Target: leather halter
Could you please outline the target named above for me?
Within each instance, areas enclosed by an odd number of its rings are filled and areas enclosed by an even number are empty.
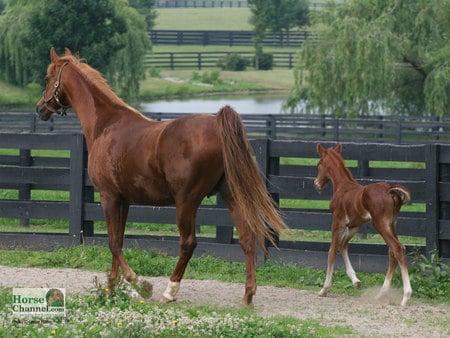
[[[61,116],[65,116],[67,114],[66,111],[71,106],[62,104],[58,96],[59,96],[61,87],[61,80],[62,72],[64,68],[69,62],[70,61],[66,61],[61,67],[58,73],[58,76],[56,81],[53,86],[53,89],[52,94],[49,99],[45,99],[45,94],[46,90],[43,91],[42,98],[44,102],[46,109]],[[55,100],[58,106],[56,109],[48,105],[49,102],[54,99]],[[62,111],[59,110],[62,109]]]

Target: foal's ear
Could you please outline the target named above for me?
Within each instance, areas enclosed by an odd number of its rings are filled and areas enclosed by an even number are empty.
[[[53,46],[50,51],[50,58],[53,64],[54,63],[58,60],[58,57],[59,59],[58,55],[57,55],[55,50]]]
[[[339,143],[338,142],[335,148],[335,150],[339,153],[341,153],[342,149],[342,145]]]
[[[65,50],[65,55],[68,56],[72,56],[72,53],[70,49],[66,47]]]
[[[318,142],[316,149],[318,154],[322,156],[322,155],[325,151],[325,150],[321,144],[319,143]]]

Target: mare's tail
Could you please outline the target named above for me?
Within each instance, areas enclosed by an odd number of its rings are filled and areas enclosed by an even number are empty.
[[[259,169],[253,157],[253,150],[246,136],[245,129],[240,117],[236,111],[229,106],[224,106],[217,114],[218,131],[222,148],[225,173],[225,177],[232,195],[244,221],[251,229],[258,239],[263,249],[265,250],[264,236],[276,247],[274,232],[278,234],[282,230],[288,228],[282,219],[279,212],[260,175]],[[266,223],[272,227],[269,228]]]
[[[399,206],[406,204],[408,204],[411,200],[411,193],[408,188],[404,186],[399,184],[396,184],[391,186],[391,188],[387,191],[393,196],[400,200],[399,201],[395,203],[400,205]]]

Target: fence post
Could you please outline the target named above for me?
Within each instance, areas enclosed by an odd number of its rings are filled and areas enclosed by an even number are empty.
[[[427,218],[426,237],[426,254],[430,255],[436,248],[439,253],[439,193],[438,188],[439,182],[438,178],[439,166],[439,157],[438,155],[439,145],[435,144],[429,144],[424,146],[425,153],[426,177],[425,176],[426,184],[426,199],[427,203],[426,208]]]
[[[22,166],[31,166],[32,164],[31,152],[30,149],[20,149],[19,162],[21,167]],[[29,184],[21,184],[18,190],[19,200],[24,201],[29,201],[31,197],[31,185]],[[19,224],[24,227],[28,227],[29,225],[29,219],[27,218],[23,218],[19,219]]]
[[[174,70],[174,53],[172,52],[170,52],[170,69],[173,70]]]
[[[202,57],[200,52],[198,53],[197,54],[197,61],[198,69],[201,70],[202,68]]]
[[[254,152],[255,157],[257,162],[264,182],[267,188],[270,183],[268,178],[270,173],[275,173],[270,171],[272,169],[278,174],[278,160],[275,164],[274,168],[271,167],[271,163],[269,157],[269,145],[270,139],[257,139],[251,141]],[[273,199],[278,206],[279,203],[279,198],[278,194],[272,194]],[[265,248],[271,246],[271,244],[266,238],[265,243]],[[278,235],[274,237],[277,244],[279,239]]]
[[[233,226],[228,226],[224,225],[226,226],[216,226],[216,241],[217,243],[226,244],[230,244],[232,243],[233,235]],[[217,206],[221,208],[225,208],[227,206],[226,205],[223,199],[220,195],[221,194],[217,194]]]
[[[84,190],[84,175],[86,146],[83,135],[80,133],[72,134],[71,138],[70,163],[70,191],[69,214],[69,243],[82,244],[84,232],[83,226],[84,216],[83,210]]]
[[[450,219],[450,201],[448,201],[448,198],[442,198],[441,189],[441,185],[448,186],[450,179],[450,161],[448,160],[450,151],[450,147],[447,145],[440,145],[438,155],[439,153],[439,176],[438,181],[440,184],[438,192],[441,197],[439,201],[439,218],[440,225],[447,223]],[[440,238],[439,245],[439,253],[441,257],[450,257],[450,240],[446,239]],[[439,230],[440,236],[445,230],[440,227]]]

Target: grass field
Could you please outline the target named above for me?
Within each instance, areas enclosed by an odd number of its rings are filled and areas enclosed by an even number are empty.
[[[225,30],[248,31],[252,30],[253,26],[249,23],[251,13],[249,8],[168,8],[170,9],[159,8],[157,11],[157,16],[154,30]]]

